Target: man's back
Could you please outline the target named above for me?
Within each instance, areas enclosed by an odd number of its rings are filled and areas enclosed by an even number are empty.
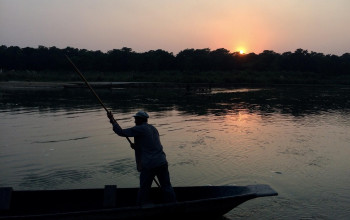
[[[161,144],[158,131],[155,127],[147,123],[142,123],[144,124],[136,126],[133,128],[138,130],[138,135],[134,136],[136,148],[136,150],[140,150],[141,158],[141,163],[143,168],[152,168],[166,164],[167,162],[165,154],[163,150],[163,146]]]

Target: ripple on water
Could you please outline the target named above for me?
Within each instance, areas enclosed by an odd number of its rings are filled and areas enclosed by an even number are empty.
[[[80,137],[67,139],[55,140],[40,141],[36,141],[32,142],[32,144],[39,143],[39,144],[52,143],[64,142],[73,141],[85,139],[89,138],[91,137],[88,136],[84,137]]]
[[[123,175],[127,175],[131,173],[135,173],[136,163],[134,159],[132,158],[125,158],[116,160],[110,162],[107,164],[100,167],[100,172],[103,173],[119,174]]]
[[[47,173],[29,173],[28,175],[24,176],[19,185],[20,187],[25,188],[46,189],[50,189],[58,187],[59,185],[73,183],[82,182],[82,181],[93,177],[93,173],[92,171],[84,170],[76,170],[70,169],[72,170],[54,170]]]

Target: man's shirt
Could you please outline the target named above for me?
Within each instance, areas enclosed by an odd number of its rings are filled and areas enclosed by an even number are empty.
[[[134,137],[136,155],[140,155],[141,159],[141,164],[142,168],[150,169],[167,164],[166,156],[163,151],[163,147],[161,144],[158,131],[155,127],[145,122],[143,124],[135,126],[131,128],[126,129],[122,129],[118,124],[114,124],[113,127],[114,132],[120,136],[127,137]]]

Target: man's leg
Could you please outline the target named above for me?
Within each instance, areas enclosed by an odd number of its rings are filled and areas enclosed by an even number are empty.
[[[170,177],[168,169],[168,165],[167,164],[156,168],[156,174],[160,183],[163,192],[163,196],[164,202],[176,202],[176,198],[175,193],[173,189],[170,181]]]
[[[140,189],[139,189],[137,201],[138,205],[141,205],[146,203],[149,202],[149,194],[152,183],[155,176],[155,173],[151,170],[145,169],[143,168],[140,174]]]

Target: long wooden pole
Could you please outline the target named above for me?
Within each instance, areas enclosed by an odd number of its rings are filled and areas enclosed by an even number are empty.
[[[65,55],[68,61],[69,61],[76,72],[85,83],[88,88],[89,88],[92,93],[97,99],[101,105],[105,110],[108,114],[110,112],[103,103],[102,101],[97,94],[93,89],[84,76],[75,65],[70,58],[66,55]],[[132,144],[131,139],[130,141],[129,137],[126,137],[126,138],[130,144]]]
[[[85,83],[88,88],[89,88],[92,93],[97,99],[101,105],[105,110],[108,113],[110,113],[106,107],[103,103],[102,101],[97,94],[93,89],[84,76],[75,65],[70,58],[66,55],[65,55],[68,61],[69,61],[76,72]],[[158,187],[160,187],[160,185],[156,179],[154,177],[154,180]],[[129,144],[133,144],[129,138],[130,137],[126,137],[126,138],[129,143]],[[116,121],[115,118],[114,120]]]

